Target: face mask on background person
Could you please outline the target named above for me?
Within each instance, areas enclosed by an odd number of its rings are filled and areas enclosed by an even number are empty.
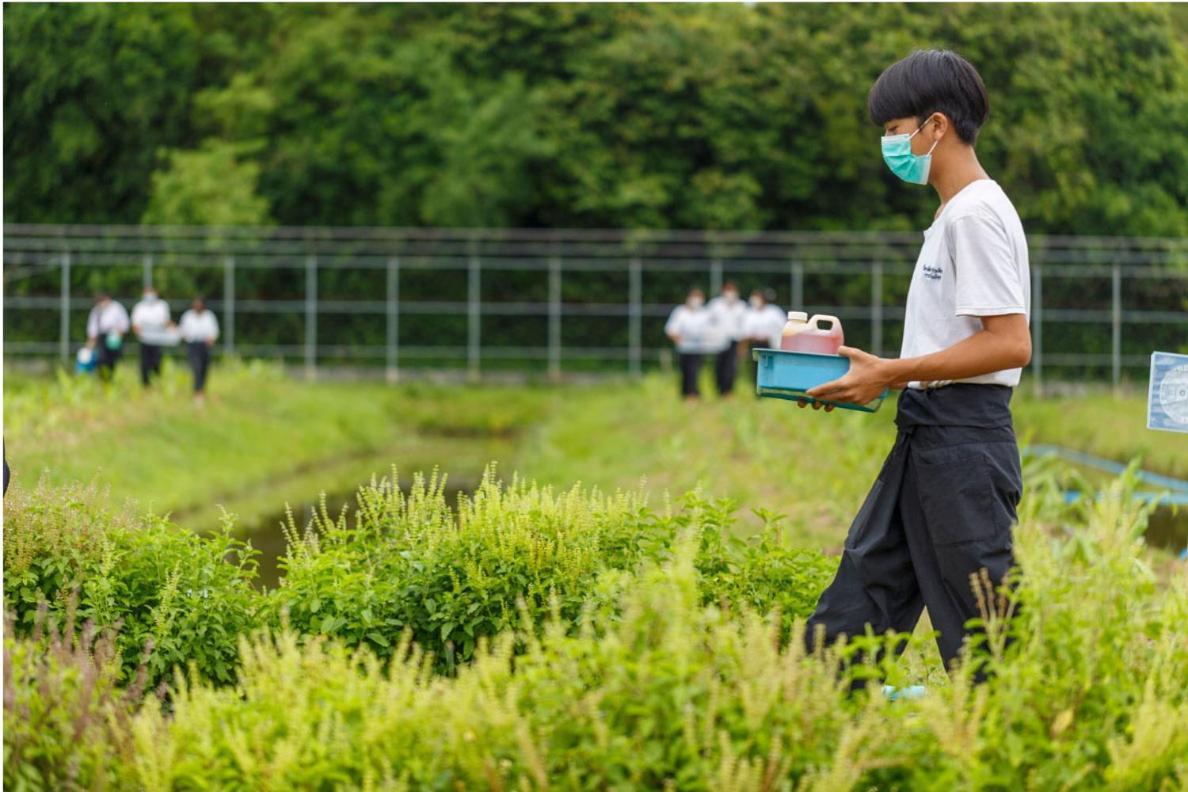
[[[687,305],[691,308],[696,309],[702,307],[704,304],[704,298],[700,296],[690,296],[687,300]]]
[[[753,296],[749,299],[749,303],[752,308],[757,310],[762,307],[763,302],[761,298]]]
[[[723,292],[723,296],[727,303],[732,303],[736,302],[739,298],[738,292],[733,290],[727,290]]]
[[[927,184],[931,161],[931,155],[940,139],[936,140],[925,155],[915,155],[911,149],[911,140],[929,121],[925,121],[914,132],[881,137],[881,147],[884,160],[891,171],[905,182],[922,185]]]

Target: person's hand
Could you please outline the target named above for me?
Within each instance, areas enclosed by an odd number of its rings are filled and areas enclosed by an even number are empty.
[[[891,362],[854,348],[844,346],[839,349],[839,354],[850,360],[850,370],[841,378],[818,386],[807,391],[807,395],[817,399],[854,404],[866,404],[879,396],[894,378],[887,369]]]
[[[205,342],[207,347],[209,348],[213,347],[214,343],[214,339],[207,339]]]
[[[813,409],[818,410],[824,407],[826,413],[831,412],[835,409],[835,405],[831,404],[824,404],[821,402],[815,400],[811,401],[804,399],[798,399],[797,403],[800,408],[803,408],[807,406],[811,403]]]
[[[86,348],[90,349],[94,349],[96,345],[97,341],[95,338],[88,338],[86,342]]]

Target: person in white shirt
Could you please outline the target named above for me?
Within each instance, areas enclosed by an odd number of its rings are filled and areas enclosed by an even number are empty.
[[[167,302],[161,299],[152,285],[145,285],[142,298],[133,308],[131,316],[131,326],[140,343],[140,374],[143,387],[149,387],[152,376],[159,376],[164,348],[164,340],[172,324],[170,310]]]
[[[195,400],[200,406],[204,401],[204,391],[211,355],[211,350],[219,334],[218,324],[214,314],[205,308],[204,299],[196,296],[190,309],[183,313],[179,326],[179,332],[187,348],[187,355],[194,379],[194,388]]]
[[[685,303],[675,308],[666,323],[665,331],[676,347],[680,372],[681,394],[688,401],[697,401],[700,397],[698,380],[704,356],[719,353],[727,343],[727,336],[718,325],[718,318],[705,305],[704,291],[695,287],[689,290]]]
[[[123,339],[129,328],[129,319],[126,309],[105,292],[101,292],[96,295],[95,304],[88,316],[86,329],[87,335],[87,347],[95,352],[97,360],[97,371],[101,381],[110,382],[114,377],[114,371],[122,353]]]
[[[724,397],[729,397],[732,392],[738,368],[739,342],[743,337],[743,326],[748,306],[740,299],[737,286],[731,280],[723,284],[721,295],[710,301],[708,308],[721,328],[725,338],[725,345],[715,356],[714,366],[716,387],[719,394]]]
[[[744,340],[753,346],[774,349],[779,349],[782,330],[787,321],[786,312],[775,303],[775,292],[772,288],[754,289],[749,299],[749,309],[744,317],[743,328]]]
[[[888,168],[904,182],[932,186],[940,202],[923,242],[908,291],[900,359],[884,359],[844,345],[839,352],[851,361],[846,376],[807,391],[815,399],[863,405],[889,387],[903,388],[897,407],[898,438],[849,530],[837,575],[820,600],[806,627],[806,648],[866,632],[911,634],[926,606],[945,666],[960,656],[966,637],[980,630],[969,622],[982,616],[970,576],[983,574],[994,589],[1003,586],[1013,565],[1012,533],[1022,492],[1020,462],[1009,402],[1031,353],[1029,256],[1023,225],[1008,196],[981,166],[973,146],[990,110],[986,89],[974,66],[952,51],[917,51],[884,70],[870,91],[868,108],[872,121],[883,128],[882,153]],[[974,664],[976,681],[983,679],[980,649],[966,660]],[[997,603],[994,591],[981,593],[986,602]],[[1009,129],[1001,137],[1010,146]]]

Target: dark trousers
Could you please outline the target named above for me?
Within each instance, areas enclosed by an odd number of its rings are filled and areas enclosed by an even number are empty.
[[[956,384],[929,391],[904,391],[898,405],[896,442],[849,530],[837,575],[823,594],[808,624],[806,647],[811,651],[822,628],[826,644],[843,635],[862,635],[868,626],[878,635],[887,631],[911,633],[926,606],[946,668],[959,654],[964,637],[972,632],[965,622],[983,616],[970,577],[985,569],[996,591],[1013,564],[1012,529],[1022,491],[1020,461],[1009,412],[1010,388],[990,385]]]
[[[108,348],[105,337],[100,336],[95,347],[97,355],[96,368],[99,378],[106,383],[113,379],[115,367],[118,363],[122,353],[122,347],[115,349]]]
[[[151,376],[160,376],[163,347],[155,345],[142,343],[140,345],[140,373],[142,384],[147,387],[150,383]]]
[[[204,342],[189,342],[187,346],[187,356],[194,379],[194,393],[203,393],[210,360],[210,347]]]
[[[678,360],[681,376],[681,396],[700,396],[698,380],[703,359],[702,354],[684,353],[678,353]]]
[[[716,354],[714,363],[716,387],[719,394],[726,395],[732,392],[738,368],[738,341],[731,341],[726,349]]]

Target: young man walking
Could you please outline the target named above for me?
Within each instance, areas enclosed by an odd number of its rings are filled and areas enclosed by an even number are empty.
[[[905,182],[933,187],[941,201],[920,250],[908,294],[900,359],[883,359],[846,346],[841,351],[852,363],[847,376],[809,391],[810,397],[865,404],[887,387],[903,388],[898,404],[896,442],[850,528],[837,574],[808,621],[807,648],[866,631],[910,633],[927,606],[945,666],[957,657],[968,632],[966,622],[981,615],[970,577],[984,569],[997,587],[1013,564],[1012,529],[1022,488],[1019,456],[1008,403],[1031,353],[1029,328],[1030,284],[1027,244],[1019,217],[1001,187],[986,174],[974,151],[977,135],[988,115],[988,99],[982,80],[972,65],[950,51],[917,51],[886,69],[872,87],[867,105],[873,122],[883,127],[882,153],[888,167]]]
[[[142,386],[148,388],[153,376],[160,376],[165,339],[171,323],[171,316],[168,303],[161,299],[152,285],[146,284],[143,288],[142,300],[133,307],[131,318],[132,328],[140,343],[140,373]]]
[[[731,396],[737,374],[739,358],[739,343],[743,336],[743,325],[747,311],[747,304],[740,299],[737,286],[731,281],[727,281],[722,288],[721,294],[710,301],[707,307],[720,330],[725,347],[714,356],[715,385],[720,396],[726,398]]]
[[[191,308],[183,313],[179,326],[179,331],[182,341],[186,344],[188,360],[193,374],[194,403],[201,408],[205,402],[205,385],[211,357],[211,350],[219,335],[218,323],[213,313],[206,309],[203,297],[199,296],[193,299]]]

